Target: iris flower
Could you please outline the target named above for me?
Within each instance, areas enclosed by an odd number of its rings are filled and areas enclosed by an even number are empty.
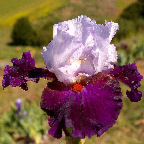
[[[105,25],[101,24],[96,24],[96,22],[87,17],[82,15],[75,19],[58,23],[53,26],[53,40],[47,45],[49,46],[43,48],[42,55],[46,68],[36,68],[34,59],[31,56],[30,52],[24,52],[21,59],[16,58],[12,59],[13,66],[7,65],[4,70],[4,76],[2,84],[4,89],[9,85],[13,87],[18,86],[25,90],[28,90],[27,81],[31,81],[38,82],[40,78],[43,78],[51,80],[47,85],[42,94],[40,108],[45,111],[49,117],[48,122],[50,127],[49,134],[56,138],[62,138],[62,129],[67,137],[70,134],[67,128],[71,128],[72,131],[71,136],[76,137],[85,138],[86,136],[91,137],[94,135],[100,136],[111,127],[115,124],[123,104],[122,99],[122,94],[119,82],[121,82],[128,86],[131,89],[126,91],[127,97],[133,102],[137,102],[141,100],[142,92],[138,90],[142,76],[138,71],[135,63],[122,66],[116,66],[117,58],[117,54],[116,47],[110,43],[119,27],[117,23],[105,21]]]

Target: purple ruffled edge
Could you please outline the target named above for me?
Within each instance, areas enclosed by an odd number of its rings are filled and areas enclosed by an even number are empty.
[[[13,58],[11,61],[13,65],[14,66],[11,66],[7,65],[4,70],[4,74],[2,84],[3,88],[5,88],[9,86],[14,87],[18,86],[22,88],[24,90],[28,90],[27,83],[27,81],[31,81],[38,82],[39,80],[39,78],[53,79],[57,79],[56,78],[55,74],[50,72],[48,69],[42,68],[36,68],[35,65],[35,61],[33,57],[32,59],[30,52],[24,52],[21,59]]]
[[[119,81],[120,81],[130,87],[131,91],[128,91],[127,89],[126,94],[131,101],[134,102],[140,101],[142,96],[142,92],[137,89],[141,86],[140,82],[143,78],[142,74],[141,76],[137,69],[136,64],[137,63],[134,63],[130,64],[122,66],[116,66],[116,64],[113,70],[108,73],[112,75]]]

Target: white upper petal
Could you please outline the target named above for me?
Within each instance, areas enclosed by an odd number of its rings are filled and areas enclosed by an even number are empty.
[[[89,18],[86,16],[82,15],[75,19],[62,22],[54,25],[53,28],[53,40],[49,43],[47,47],[44,47],[42,52],[42,56],[47,67],[50,71],[54,72],[59,80],[65,83],[75,82],[79,73],[84,73],[90,76],[94,75],[93,74],[113,68],[113,64],[116,63],[117,59],[117,54],[116,49],[114,45],[110,43],[113,37],[118,29],[118,24],[113,22],[105,22],[105,25],[97,24],[93,19],[93,21]],[[80,63],[76,63],[80,61],[82,62]]]

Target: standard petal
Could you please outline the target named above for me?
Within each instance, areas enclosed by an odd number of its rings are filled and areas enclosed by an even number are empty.
[[[77,77],[79,73],[83,73],[87,74],[91,76],[99,72],[103,72],[114,67],[112,66],[116,63],[117,59],[117,54],[115,46],[111,44],[110,43],[113,37],[118,29],[118,24],[113,22],[105,22],[105,25],[98,24],[93,20],[84,15],[82,15],[77,18],[70,20],[58,23],[53,26],[53,39],[49,44],[48,46],[43,48],[42,56],[47,67],[51,72],[55,73],[55,74],[59,81],[60,81],[66,84],[72,83],[77,81],[76,77]],[[76,61],[81,61],[81,64],[78,66],[73,66]],[[88,65],[90,70],[87,69]]]
[[[111,21],[112,22],[105,21],[106,26],[104,27],[108,27],[107,28],[109,32],[108,38],[109,42],[110,42],[116,33],[119,28],[119,27],[118,23],[115,23]]]
[[[111,21],[112,22],[105,21],[105,25],[101,24],[97,24],[95,27],[95,35],[98,37],[96,38],[101,37],[99,38],[104,39],[110,43],[113,37],[116,33],[119,28],[119,27],[118,23],[115,23]]]
[[[122,66],[115,66],[113,70],[111,71],[110,72],[111,76],[112,75],[118,80],[122,82],[131,88],[131,91],[126,90],[128,91],[126,93],[128,97],[132,102],[135,102],[140,101],[142,96],[142,92],[140,91],[138,91],[138,87],[142,86],[141,85],[140,82],[143,78],[142,74],[141,76],[137,69],[136,64],[137,63],[133,63],[131,64],[130,64]]]

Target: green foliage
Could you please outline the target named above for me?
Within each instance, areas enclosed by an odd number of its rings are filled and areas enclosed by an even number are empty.
[[[56,24],[61,21],[61,20],[56,17],[52,15],[49,15],[47,18],[46,22],[44,23],[42,27],[37,33],[38,33],[38,37],[39,45],[43,45],[47,46],[49,42],[53,39],[53,25]]]
[[[40,29],[38,26],[37,30],[34,30],[31,24],[28,19],[29,18],[22,18],[18,19],[18,20],[14,26],[11,37],[12,37],[13,43],[13,44],[18,45],[26,45],[39,46],[48,45],[48,43],[52,40],[53,30],[53,25],[59,22],[60,20],[54,16],[51,16],[51,15],[47,17],[47,20]]]
[[[12,138],[9,134],[9,133],[6,132],[5,127],[4,127],[2,122],[0,120],[0,144],[15,144],[15,143]],[[1,116],[0,119],[2,119]]]
[[[136,32],[135,25],[136,24],[131,21],[123,18],[122,18],[118,20],[119,28],[119,30],[116,34],[116,39],[117,37],[120,41],[122,38],[125,38],[130,35]]]
[[[37,104],[32,104],[29,102],[25,102],[25,100],[22,104],[22,108],[20,113],[17,113],[17,109],[15,105],[16,104],[13,104],[10,111],[3,114],[1,118],[1,121],[0,130],[3,131],[0,135],[0,140],[1,144],[7,144],[5,143],[4,142],[6,138],[8,141],[13,141],[14,137],[17,136],[17,138],[24,136],[25,139],[33,140],[33,138],[36,143],[39,143],[42,137],[45,133],[46,131],[46,127],[43,113]],[[9,142],[11,143],[13,142]],[[15,139],[16,141],[16,138]]]
[[[131,35],[131,34],[135,34],[139,32],[144,31],[144,0],[140,0],[136,2],[130,5],[130,6],[125,9],[118,19],[118,21],[120,29],[117,34],[116,37],[121,40],[122,39],[127,37]]]
[[[143,40],[138,44],[137,44],[135,49],[133,53],[133,57],[135,57],[135,59],[144,59],[144,40]]]
[[[134,3],[125,9],[121,16],[119,17],[127,19],[132,20],[140,18],[144,18],[144,14],[143,16],[144,11],[143,6],[144,8],[144,2],[143,2],[137,1],[139,2]]]
[[[120,41],[119,46],[117,46],[119,50],[118,51],[118,59],[117,64],[120,65],[124,65],[130,63],[132,63],[137,60],[143,60],[144,58],[144,39],[140,40],[138,42],[135,40],[133,41],[129,44],[123,43],[125,42],[121,42]]]
[[[118,55],[117,65],[122,65],[120,66],[125,65],[129,63],[133,63],[135,59],[134,58],[132,54],[130,53],[131,54],[127,54],[127,53],[123,51],[124,52],[120,52]]]
[[[23,17],[23,18],[18,19],[13,28],[13,30],[11,36],[13,43],[13,44],[20,45],[35,45],[37,44],[36,39],[37,39],[37,35],[35,31],[32,27],[27,17]]]

